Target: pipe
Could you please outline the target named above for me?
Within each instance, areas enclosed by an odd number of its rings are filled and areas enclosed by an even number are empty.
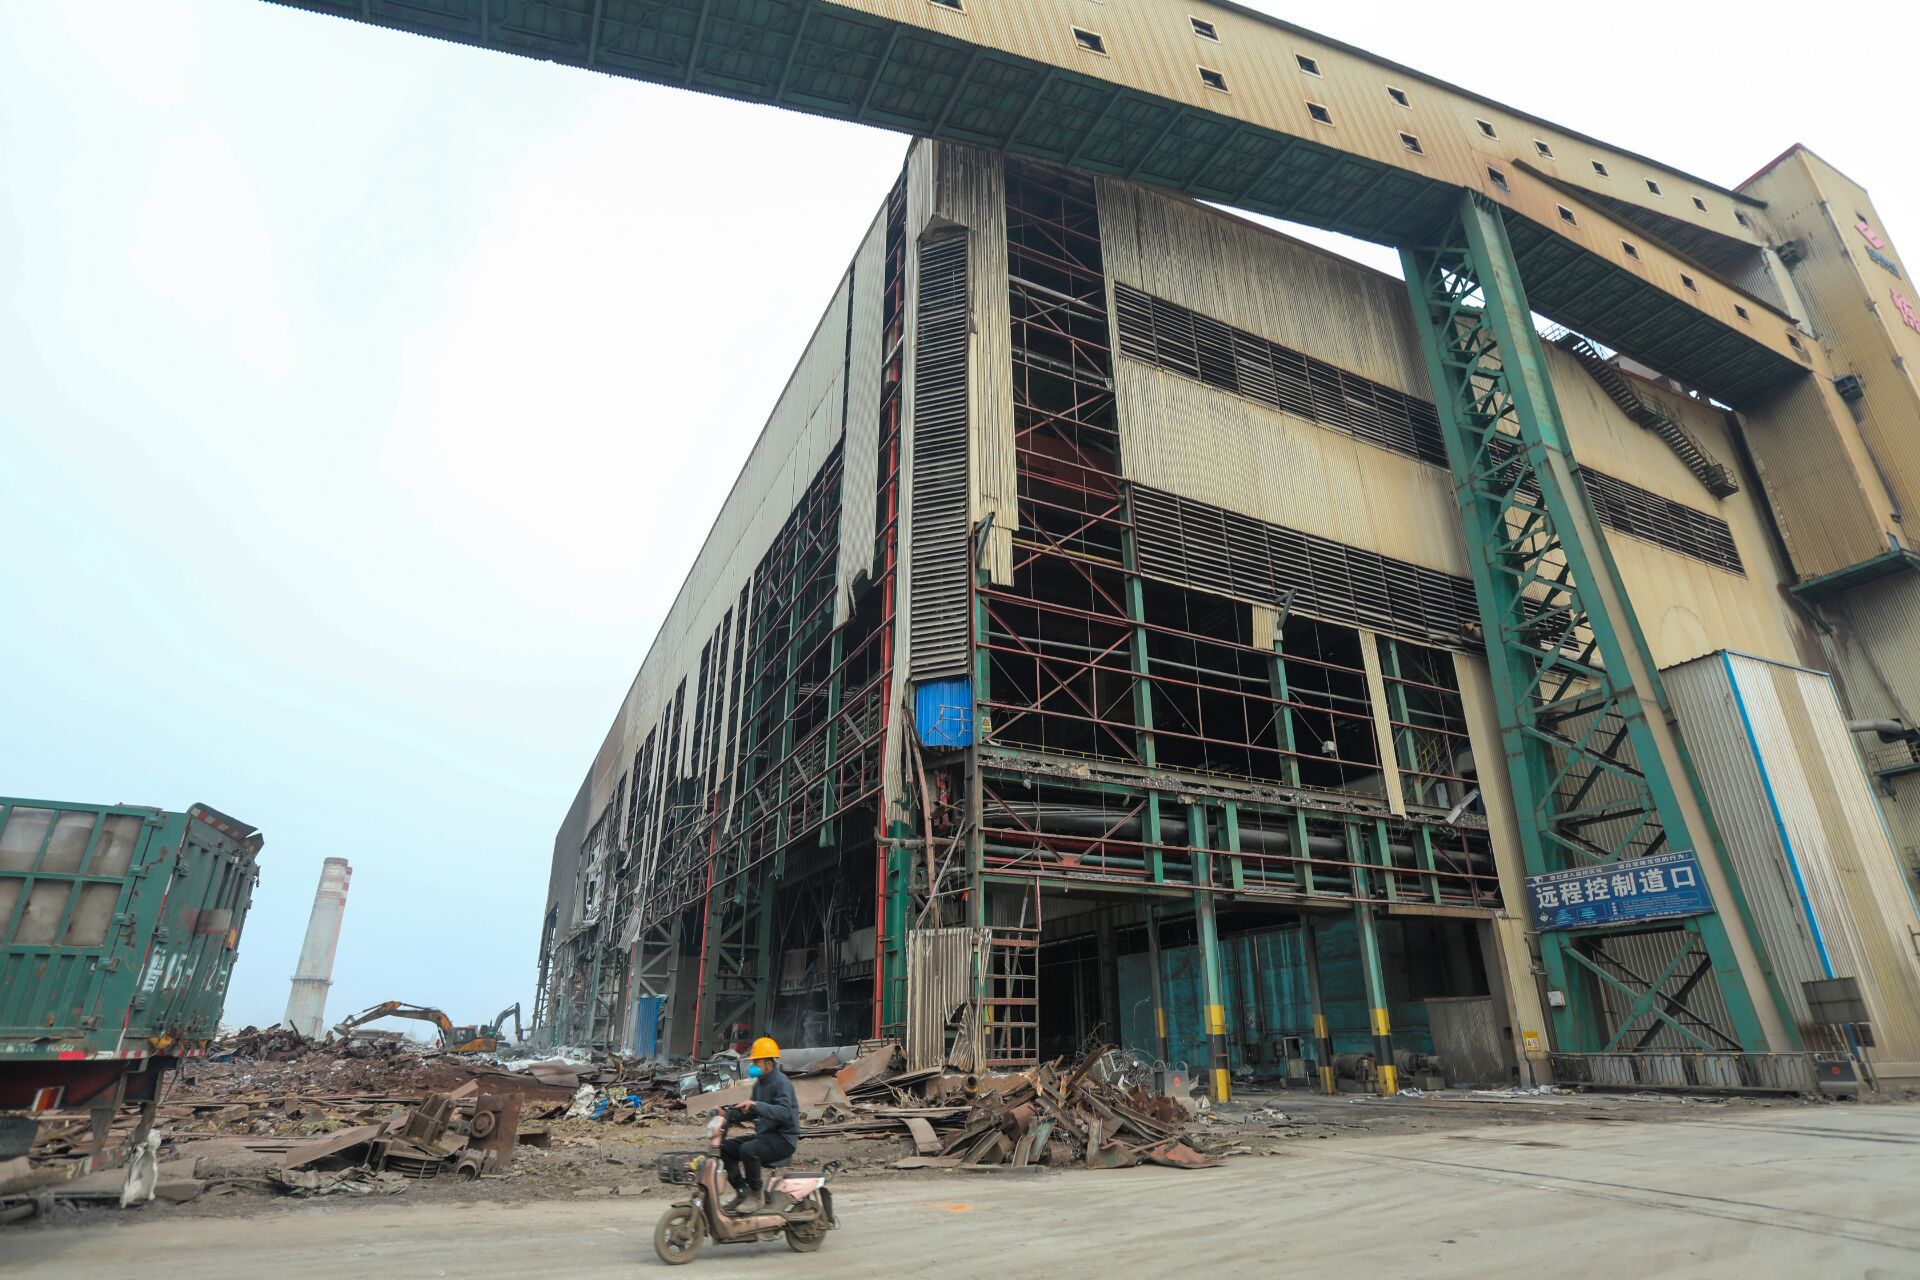
[[[1859,734],[1872,733],[1878,735],[1882,742],[1893,742],[1912,739],[1914,731],[1900,718],[1876,720],[1851,720],[1847,725],[1849,732]]]
[[[1112,816],[1102,811],[1062,805],[1005,803],[999,806],[1032,824],[1043,834],[1110,837],[1137,842],[1141,837],[1141,821],[1136,815],[1116,822]],[[1240,851],[1254,854],[1289,855],[1293,853],[1291,832],[1249,827],[1242,825],[1239,832]],[[1308,835],[1308,856],[1344,861],[1349,854],[1344,840],[1338,836]],[[1160,820],[1161,835],[1168,843],[1187,844],[1188,825],[1186,819],[1163,814]],[[1412,856],[1414,847],[1405,842],[1392,842],[1389,847],[1396,854]],[[1491,865],[1490,856],[1476,855],[1470,860]]]

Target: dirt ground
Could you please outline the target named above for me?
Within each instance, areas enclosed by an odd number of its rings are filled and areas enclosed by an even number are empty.
[[[1920,1276],[1920,1105],[1650,1102],[1574,1097],[1532,1102],[1286,1100],[1299,1123],[1232,1126],[1272,1156],[1230,1158],[1218,1169],[1012,1170],[849,1175],[835,1187],[841,1224],[817,1254],[792,1254],[782,1242],[706,1248],[694,1265],[700,1276],[851,1280],[872,1276],[977,1280],[982,1274],[1145,1275],[1409,1274],[1435,1278],[1543,1275],[1734,1279]],[[249,1280],[260,1275],[349,1275],[364,1280],[481,1273],[493,1280],[595,1280],[657,1267],[650,1235],[665,1198],[657,1189],[631,1202],[610,1195],[635,1169],[600,1158],[605,1170],[589,1169],[584,1146],[562,1158],[572,1172],[411,1189],[404,1196],[345,1201],[250,1200],[236,1212],[212,1201],[89,1214],[0,1231],[0,1252],[9,1279],[146,1277],[163,1268],[208,1280]]]
[[[415,1205],[508,1204],[626,1198],[664,1204],[669,1197],[655,1175],[655,1160],[665,1152],[701,1150],[706,1139],[705,1127],[682,1118],[615,1123],[573,1118],[548,1121],[551,1147],[520,1146],[510,1171],[469,1183],[447,1176],[407,1182],[398,1194],[336,1194],[295,1198],[274,1187],[267,1175],[281,1157],[247,1152],[232,1139],[178,1142],[178,1158],[197,1158],[205,1193],[186,1203],[155,1202],[129,1210],[91,1204],[62,1204],[22,1227],[52,1229],[79,1224],[119,1227],[138,1221],[247,1218],[303,1209],[345,1214]],[[1825,1113],[1875,1111],[1881,1104],[1788,1099],[1715,1099],[1587,1094],[1450,1093],[1383,1099],[1357,1094],[1328,1098],[1299,1092],[1251,1093],[1197,1115],[1188,1128],[1197,1145],[1238,1165],[1299,1153],[1319,1140],[1518,1130],[1542,1125],[1599,1127],[1799,1115],[1811,1120]],[[904,1132],[877,1136],[823,1136],[803,1140],[794,1168],[838,1162],[843,1185],[890,1181],[952,1182],[949,1170],[892,1170],[891,1163],[915,1153]],[[1098,1180],[1115,1173],[1074,1169],[1060,1176]]]

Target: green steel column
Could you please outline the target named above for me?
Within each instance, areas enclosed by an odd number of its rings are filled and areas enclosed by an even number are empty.
[[[1097,965],[1099,981],[1099,1012],[1101,1022],[1105,1024],[1108,1043],[1118,1044],[1121,1036],[1118,985],[1118,959],[1116,933],[1111,907],[1096,908]]]
[[[1357,903],[1353,909],[1358,930],[1379,1094],[1393,1096],[1398,1090],[1383,969],[1379,947],[1374,909],[1368,903]]]
[[[752,969],[749,979],[753,986],[752,1031],[754,1036],[767,1035],[772,1001],[777,989],[779,966],[773,953],[774,907],[777,879],[769,868],[758,878],[757,893],[748,908],[752,913]]]
[[[821,847],[832,847],[837,841],[837,822],[832,816],[839,807],[835,770],[839,760],[840,719],[844,694],[844,628],[835,627],[830,640],[829,660],[831,675],[829,680],[824,741],[824,759],[821,798],[823,819],[817,841]]]
[[[1678,791],[1687,785],[1683,747],[1675,741],[1680,763],[1669,762],[1649,717],[1665,713],[1658,675],[1565,438],[1559,411],[1500,210],[1485,198],[1463,191],[1454,217],[1425,244],[1401,254],[1462,516],[1528,873],[1615,862],[1654,850],[1699,848],[1703,859],[1725,867],[1707,829],[1690,833]],[[1569,994],[1569,1006],[1554,1013],[1555,1044],[1566,1051],[1597,1051],[1608,1037],[1599,1003],[1574,999],[1573,969],[1593,970],[1576,933],[1552,930],[1541,936],[1542,960],[1552,986]],[[1768,1048],[1765,1030],[1722,918],[1710,913],[1681,926],[1699,939],[1709,957],[1737,1042],[1748,1051]],[[1665,1018],[1656,1000],[1641,1007]]]
[[[1305,972],[1311,1013],[1317,1071],[1321,1093],[1330,1095],[1336,1092],[1332,1039],[1326,1014],[1318,959],[1316,930],[1311,915],[1301,917],[1301,934],[1305,965]]]
[[[1230,1061],[1227,1042],[1221,958],[1211,881],[1211,860],[1206,854],[1207,840],[1205,810],[1198,805],[1188,807],[1189,841],[1195,850],[1195,900],[1202,964],[1206,1040],[1211,1073],[1211,1096],[1215,1102],[1231,1100]]]
[[[886,861],[885,946],[875,962],[882,967],[882,997],[881,1022],[883,1034],[901,1034],[905,1024],[906,948],[912,863],[915,851],[912,827],[896,821],[893,825],[891,838],[883,844],[881,852]]]
[[[1150,657],[1144,620],[1145,616],[1142,578],[1138,574],[1134,534],[1131,494],[1129,490],[1125,497],[1126,527],[1122,535],[1122,559],[1126,578],[1125,593],[1128,616],[1132,624],[1129,651],[1132,674],[1132,698],[1140,763],[1150,769],[1157,765],[1150,678]]]
[[[1165,1090],[1167,1068],[1171,1053],[1167,1028],[1161,949],[1157,907],[1150,901],[1146,907],[1146,926],[1151,993],[1154,1017],[1157,1065],[1155,1071],[1156,1090]]]

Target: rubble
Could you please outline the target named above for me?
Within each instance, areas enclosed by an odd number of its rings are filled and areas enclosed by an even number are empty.
[[[185,1066],[158,1108],[155,1149],[143,1160],[131,1203],[239,1194],[300,1196],[389,1195],[423,1183],[456,1188],[463,1180],[515,1178],[526,1196],[616,1194],[647,1161],[649,1145],[686,1142],[685,1129],[751,1092],[735,1054],[722,1053],[700,1064],[656,1064],[567,1050],[541,1057],[449,1054],[416,1042],[314,1041],[287,1030],[247,1028]],[[1070,1068],[1056,1062],[1015,1073],[990,1074],[935,1067],[908,1070],[897,1043],[886,1041],[794,1053],[790,1066],[808,1149],[855,1168],[984,1171],[1034,1166],[1115,1168],[1147,1162],[1199,1168],[1217,1155],[1185,1132],[1190,1118],[1179,1100],[1134,1084],[1101,1052]],[[22,1203],[107,1203],[129,1190],[126,1169],[78,1177],[90,1119],[83,1111],[42,1115],[30,1157],[0,1164],[0,1222]]]

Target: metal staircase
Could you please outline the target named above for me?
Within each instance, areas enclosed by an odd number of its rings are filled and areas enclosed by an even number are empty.
[[[1570,330],[1558,329],[1549,335],[1553,343],[1576,359],[1606,394],[1630,419],[1659,436],[1708,490],[1719,499],[1738,492],[1738,487],[1729,468],[1718,462],[1678,423],[1641,397],[1628,376],[1611,363],[1583,336]]]

